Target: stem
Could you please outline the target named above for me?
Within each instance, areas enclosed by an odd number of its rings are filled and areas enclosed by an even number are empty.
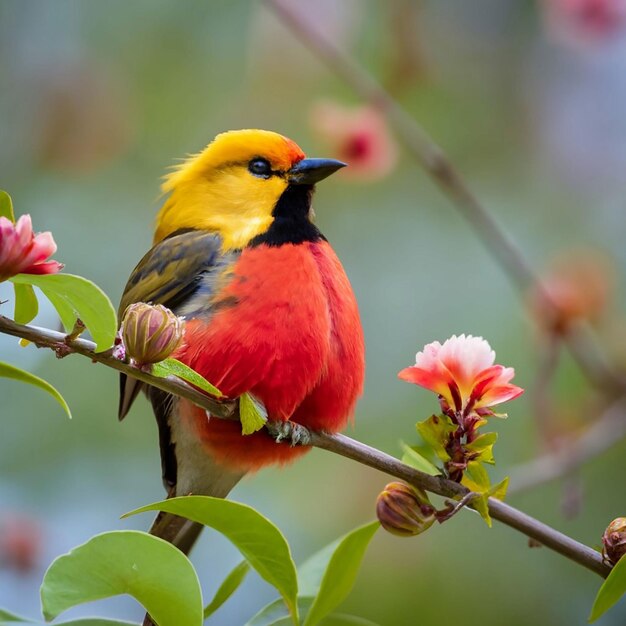
[[[47,347],[64,356],[69,353],[76,353],[88,357],[93,361],[101,363],[162,390],[190,400],[199,406],[211,412],[214,416],[222,418],[236,417],[237,402],[232,400],[221,401],[211,397],[199,391],[181,379],[171,375],[165,378],[156,377],[147,372],[143,371],[112,356],[109,351],[101,352],[95,352],[95,344],[89,340],[78,338],[56,331],[28,325],[21,325],[6,317],[0,315],[0,332],[27,340],[33,343],[38,347]]]
[[[462,497],[468,494],[469,490],[457,483],[438,476],[430,476],[412,468],[385,453],[340,434],[311,433],[312,445],[333,452],[389,474],[433,493],[446,497]],[[489,498],[489,512],[492,517],[603,577],[608,575],[610,568],[603,561],[599,552],[580,543],[534,518],[495,498]]]
[[[68,353],[75,352],[175,395],[188,399],[217,417],[228,419],[238,419],[236,413],[236,401],[220,402],[199,392],[176,377],[158,378],[124,363],[106,353],[95,353],[95,343],[84,339],[72,339],[63,333],[17,323],[0,315],[0,332],[29,340],[39,346],[57,350],[63,346]],[[428,491],[445,497],[461,499],[470,493],[467,488],[442,476],[434,476],[418,471],[381,451],[343,435],[311,431],[309,440],[313,446],[335,453],[403,480]],[[520,511],[494,498],[489,498],[489,510],[492,517],[603,577],[608,575],[610,568],[602,560],[600,553],[578,542]],[[305,429],[298,425],[299,430]]]
[[[534,284],[547,309],[556,312],[557,308],[549,293],[539,280],[531,264],[511,237],[505,232],[487,209],[480,203],[448,157],[427,133],[367,71],[306,20],[293,3],[276,0],[264,0],[269,7],[328,68],[355,91],[358,95],[385,115],[408,151],[430,176],[468,222],[485,246],[519,290],[523,292]],[[596,385],[614,392],[626,389],[626,378],[623,373],[613,368],[597,344],[587,324],[579,324],[570,328],[564,338],[572,354],[587,377]]]

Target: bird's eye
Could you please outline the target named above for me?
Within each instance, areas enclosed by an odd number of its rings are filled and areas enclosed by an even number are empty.
[[[266,159],[260,158],[255,158],[249,162],[248,167],[249,171],[254,175],[258,177],[267,178],[271,176],[272,172],[270,163]]]

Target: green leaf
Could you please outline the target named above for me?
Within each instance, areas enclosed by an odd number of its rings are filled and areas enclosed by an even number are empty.
[[[5,190],[0,190],[0,217],[5,217],[15,224],[15,219],[13,207],[12,200],[9,194]]]
[[[160,511],[172,513],[213,528],[224,535],[237,547],[244,557],[263,579],[278,589],[290,609],[292,615],[297,624],[297,611],[296,600],[298,589],[297,574],[288,543],[278,528],[271,522],[251,507],[234,501],[206,496],[185,496],[170,499],[145,506],[128,513],[124,517],[148,511]]]
[[[58,622],[53,626],[140,626],[135,622],[124,622],[114,619],[106,619],[102,617],[86,617],[82,619],[74,619],[69,622]]]
[[[489,528],[493,527],[492,526],[492,521],[489,513],[488,502],[488,495],[484,493],[478,496],[472,500],[471,505],[480,515],[486,523]]]
[[[199,626],[202,622],[202,596],[196,572],[187,557],[170,543],[149,534],[137,531],[114,531],[96,535],[84,544],[57,558],[46,572],[41,589],[42,610],[46,620],[51,620],[66,610],[80,604],[122,594],[129,594],[139,601],[160,626]]]
[[[462,484],[472,491],[479,494],[479,497],[472,500],[472,506],[481,516],[490,528],[493,524],[489,513],[488,504],[488,498],[493,497],[504,501],[510,478],[506,477],[495,485],[491,485],[486,471],[480,462],[470,462],[468,465],[468,474],[465,474],[462,479]]]
[[[377,624],[369,620],[357,616],[342,614],[332,614],[326,618],[321,622],[321,626],[378,626]]]
[[[177,359],[169,358],[161,362],[152,365],[151,373],[155,376],[164,378],[170,375],[174,375],[199,388],[213,396],[220,397],[224,397],[220,390],[209,382],[203,377],[192,369]]]
[[[353,586],[366,550],[373,536],[380,526],[380,522],[376,521],[355,529],[336,542],[336,546],[331,555],[317,594],[304,622],[304,626],[311,626],[317,624],[328,615],[347,597]]]
[[[488,492],[488,495],[504,502],[508,488],[509,482],[509,477],[505,477],[502,481],[491,487]]]
[[[491,487],[490,479],[484,467],[480,462],[473,461],[468,463],[467,471],[463,476],[461,483],[469,489],[480,495],[472,500],[471,505],[478,512],[489,527],[492,528],[492,521],[489,513],[488,504],[489,491]]]
[[[401,441],[400,444],[403,451],[402,462],[420,471],[428,474],[434,476],[440,475],[440,470],[414,448]]]
[[[15,296],[14,319],[18,324],[27,324],[35,318],[38,312],[38,302],[32,285],[17,284],[13,284]]]
[[[71,420],[71,413],[69,407],[64,399],[58,391],[48,382],[28,372],[4,362],[0,362],[0,377],[16,380],[38,387],[52,396],[64,410]]]
[[[496,442],[499,434],[495,433],[485,433],[480,435],[471,443],[464,446],[466,450],[476,454],[473,460],[475,461],[479,461],[491,464],[495,464],[493,453],[493,446]]]
[[[327,545],[311,556],[302,564],[298,568],[298,577],[299,591],[301,596],[314,598],[318,593],[329,563],[342,538],[341,537]]]
[[[69,621],[59,622],[55,623],[55,626],[140,626],[137,623],[103,618],[80,618]],[[43,622],[36,622],[32,620],[28,620],[15,616],[9,621],[5,621],[11,614],[0,610],[0,626],[15,626],[19,624],[38,626],[44,626]]]
[[[621,558],[613,568],[601,586],[595,599],[589,618],[590,623],[595,621],[620,600],[626,592],[626,558]]]
[[[434,415],[416,425],[417,430],[427,444],[431,446],[438,458],[445,462],[449,461],[450,457],[446,450],[450,435],[456,431],[457,427],[447,415]]]
[[[117,320],[114,307],[104,292],[92,282],[82,277],[69,274],[58,274],[40,275],[20,274],[10,279],[17,284],[25,284],[37,286],[56,308],[67,332],[72,332],[77,317],[81,319],[93,337],[98,352],[106,350],[112,346],[117,332]]]
[[[243,393],[239,399],[239,410],[242,429],[242,435],[249,435],[261,429],[267,421],[268,417],[267,411],[262,403],[249,393]]]
[[[245,626],[289,626],[291,623],[291,619],[282,600],[277,599],[260,610]],[[333,614],[328,616],[319,622],[320,626],[379,626],[373,622],[356,616],[340,614]],[[298,604],[301,616],[305,617],[313,601],[313,597],[298,597]]]
[[[25,623],[33,623],[33,620],[28,619],[24,617],[19,616],[8,611],[0,608],[0,619],[2,622]],[[0,203],[1,201],[1,194],[3,193],[0,189]]]
[[[491,483],[487,472],[482,464],[477,461],[470,461],[467,466],[467,474],[470,476],[468,481],[465,475],[461,483],[464,484],[473,491],[480,493],[485,493],[491,488]]]
[[[68,333],[73,331],[77,319],[77,315],[72,305],[69,304],[67,300],[50,290],[42,290],[44,294],[55,308],[59,316],[63,326]]]
[[[244,626],[273,626],[279,624],[287,626],[292,623],[290,615],[282,599],[276,599],[264,607],[247,622]],[[297,603],[300,616],[304,617],[307,613],[313,601],[313,597],[308,597],[298,596]]]
[[[250,564],[246,561],[242,561],[229,573],[220,586],[210,604],[204,610],[204,619],[206,619],[221,607],[239,587],[245,578],[250,569]]]

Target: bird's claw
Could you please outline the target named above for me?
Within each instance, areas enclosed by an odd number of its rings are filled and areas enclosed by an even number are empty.
[[[266,424],[266,428],[269,434],[274,438],[277,443],[284,441],[289,442],[290,446],[303,445],[310,445],[311,437],[308,429],[301,425],[290,421],[271,421]]]

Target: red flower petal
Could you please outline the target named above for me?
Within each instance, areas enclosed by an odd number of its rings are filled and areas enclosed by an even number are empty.
[[[515,385],[509,384],[499,386],[495,386],[487,390],[478,404],[486,407],[490,407],[513,399],[521,395],[524,391],[524,389]]]

